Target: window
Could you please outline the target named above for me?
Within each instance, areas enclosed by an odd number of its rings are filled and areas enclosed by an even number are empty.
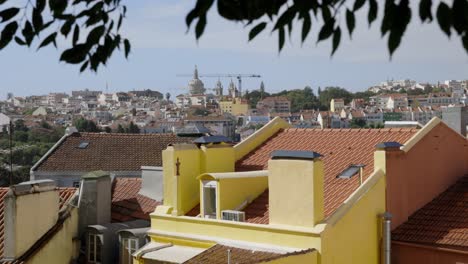
[[[138,248],[138,240],[135,238],[122,238],[121,243],[121,248],[120,252],[121,254],[120,263],[123,264],[131,264],[133,263],[133,259],[132,255]]]
[[[82,143],[81,141],[78,147],[78,148],[82,149],[86,149],[88,147],[89,143],[90,142],[84,141],[82,141]]]
[[[203,202],[204,214],[205,218],[216,218],[216,212],[217,214],[216,205],[216,181],[204,181],[203,184]]]
[[[348,179],[357,174],[357,173],[361,171],[361,169],[366,165],[358,164],[356,165],[351,165],[343,171],[337,176],[337,178],[341,178]]]
[[[80,187],[80,182],[78,181],[74,181],[73,183],[73,187],[78,188]]]
[[[102,235],[89,233],[88,238],[88,261],[91,263],[101,263],[102,259],[101,257],[102,245]]]

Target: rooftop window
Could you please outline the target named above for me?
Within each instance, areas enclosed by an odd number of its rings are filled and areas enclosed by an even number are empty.
[[[78,147],[80,149],[85,149],[89,146],[89,142],[87,141],[84,141],[80,142],[80,143]]]
[[[359,173],[360,171],[365,165],[361,164],[353,164],[351,165],[340,173],[337,177],[337,178],[348,179]]]

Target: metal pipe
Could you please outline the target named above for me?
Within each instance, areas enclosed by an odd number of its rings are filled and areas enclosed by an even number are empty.
[[[231,264],[231,249],[228,249],[227,252],[227,264]]]
[[[384,264],[391,264],[391,223],[392,215],[388,212],[386,212],[380,215],[380,216],[382,220],[382,250],[381,263]]]

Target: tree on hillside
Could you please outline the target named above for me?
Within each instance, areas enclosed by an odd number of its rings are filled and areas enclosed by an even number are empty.
[[[454,35],[461,40],[464,48],[468,53],[468,0],[454,0],[448,4],[444,1],[419,0],[416,8],[412,7],[409,0],[387,0],[381,5],[383,1],[369,0],[288,1],[284,0],[269,1],[261,0],[197,0],[194,7],[184,18],[189,29],[194,24],[195,38],[199,39],[204,33],[207,23],[207,14],[216,2],[218,14],[224,19],[242,23],[249,28],[248,39],[252,40],[268,27],[278,35],[278,47],[280,51],[284,46],[286,38],[291,36],[291,30],[299,28],[302,42],[307,41],[314,22],[314,27],[319,28],[315,42],[330,40],[332,44],[332,54],[336,51],[340,44],[344,30],[351,37],[358,22],[355,13],[367,7],[367,22],[370,26],[378,19],[379,9],[383,15],[379,20],[382,37],[387,37],[387,44],[390,55],[398,48],[409,24],[415,14],[419,15],[420,20],[424,23],[438,23],[443,33],[450,37]],[[121,49],[127,58],[131,49],[130,41],[123,36],[120,30],[127,11],[121,0],[0,0],[0,50],[9,45],[34,46],[39,49],[51,45],[57,46],[57,39],[65,38],[65,49],[61,51],[60,61],[80,65],[80,71],[88,70],[97,71],[100,65],[105,65],[116,49]]]
[[[171,95],[168,91],[165,96],[166,96],[166,100],[169,101],[171,96]]]
[[[291,112],[297,112],[301,110],[312,109],[316,109],[319,107],[319,103],[318,99],[313,92],[313,91],[308,85],[303,89],[289,90],[285,90],[281,92],[276,94],[272,94],[272,96],[286,96],[290,100],[291,104]]]
[[[126,132],[128,133],[132,133],[136,134],[140,133],[140,130],[138,126],[132,122],[131,121],[128,127]]]
[[[94,121],[85,119],[84,118],[80,118],[80,119],[75,120],[73,124],[77,129],[78,131],[83,132],[100,132],[100,129],[99,129]]]
[[[345,89],[340,87],[326,87],[325,89],[320,92],[319,99],[321,105],[325,105],[328,107],[330,103],[331,99],[335,98],[335,99],[339,98],[344,99],[346,105],[347,104],[351,101],[352,97],[353,99],[352,93],[351,93]]]
[[[244,98],[248,101],[251,108],[256,108],[257,103],[264,98],[270,96],[270,94],[264,91],[263,92],[260,90],[254,90],[252,91],[244,94]]]

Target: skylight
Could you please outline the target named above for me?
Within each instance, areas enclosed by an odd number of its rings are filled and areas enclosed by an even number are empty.
[[[88,147],[89,143],[90,142],[84,141],[80,142],[80,143],[78,147],[80,149],[86,149]]]
[[[348,179],[355,175],[359,173],[361,168],[362,168],[366,165],[360,164],[355,164],[351,165],[340,173],[337,177],[338,178]]]

